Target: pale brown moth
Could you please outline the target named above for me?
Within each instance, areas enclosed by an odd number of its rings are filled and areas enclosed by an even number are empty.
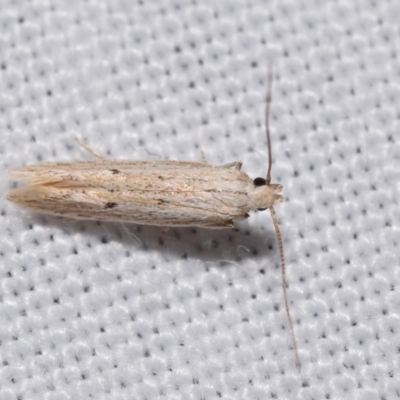
[[[283,200],[281,193],[282,185],[271,183],[272,154],[269,126],[269,115],[271,99],[272,75],[271,70],[268,76],[268,93],[266,103],[265,123],[268,148],[268,169],[265,179],[260,177],[253,179],[241,171],[242,162],[235,162],[219,166],[211,165],[205,162],[194,162],[159,160],[153,161],[109,160],[80,142],[82,146],[101,160],[73,162],[49,162],[14,168],[9,171],[11,176],[25,185],[11,191],[8,195],[9,200],[38,212],[64,217],[70,220],[87,220],[112,221],[169,227],[186,227],[193,226],[212,229],[233,228],[236,222],[247,219],[250,211],[269,209],[276,233],[280,255],[284,301],[295,353],[297,367],[301,368],[287,296],[286,271],[282,239],[273,205]]]

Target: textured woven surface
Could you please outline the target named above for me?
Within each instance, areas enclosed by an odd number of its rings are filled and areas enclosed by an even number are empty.
[[[70,224],[51,217],[34,215],[0,198],[0,399],[199,399],[396,399],[400,397],[399,192],[400,158],[400,38],[398,1],[182,1],[1,1],[0,16],[0,131],[1,177],[8,167],[43,161],[92,159],[74,140],[77,135],[98,151],[115,158],[200,160],[200,149],[212,164],[243,160],[243,170],[253,177],[265,175],[267,154],[264,127],[264,108],[268,62],[274,65],[274,81],[271,123],[274,159],[273,180],[284,185],[285,202],[276,207],[283,235],[288,268],[289,296],[302,365],[300,375],[296,370],[283,303],[278,252],[269,213],[256,213],[235,232],[174,228],[165,237],[165,247],[158,246],[159,228],[85,222]],[[3,178],[0,192],[5,193],[12,184]]]

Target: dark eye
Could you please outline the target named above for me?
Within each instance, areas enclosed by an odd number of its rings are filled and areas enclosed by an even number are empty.
[[[264,211],[268,208],[259,208],[256,210],[260,211]]]
[[[262,186],[266,185],[266,180],[264,178],[258,177],[253,180],[253,182],[255,186]]]

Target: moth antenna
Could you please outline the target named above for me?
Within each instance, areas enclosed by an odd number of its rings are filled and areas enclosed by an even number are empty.
[[[282,238],[274,208],[269,207],[277,238],[280,256],[281,265],[282,283],[285,307],[291,333],[296,362],[296,368],[300,371],[301,366],[295,334],[292,320],[289,308],[289,304],[287,294],[286,269]],[[271,143],[269,125],[269,120],[270,108],[272,93],[272,66],[270,66],[268,72],[267,94],[265,116],[265,124],[267,141],[268,151],[268,168],[266,178],[266,183],[268,186],[271,182],[272,156]]]
[[[282,284],[284,298],[285,308],[290,329],[291,333],[296,362],[296,366],[299,372],[301,368],[300,358],[299,358],[297,342],[295,336],[293,324],[289,308],[289,304],[287,294],[286,269],[284,254],[282,238],[278,223],[276,214],[274,209],[271,205],[269,208],[275,230],[278,243],[281,264]]]
[[[267,96],[266,100],[265,121],[266,135],[267,139],[268,155],[268,166],[266,178],[266,183],[268,186],[271,182],[272,157],[271,143],[269,125],[269,117],[271,100],[272,86],[272,66],[270,66],[268,72]]]

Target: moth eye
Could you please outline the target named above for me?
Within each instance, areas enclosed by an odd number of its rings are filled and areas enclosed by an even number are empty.
[[[256,210],[260,211],[264,211],[268,208],[259,208]]]
[[[253,180],[253,182],[255,186],[262,186],[266,185],[266,180],[264,178],[258,177]]]

